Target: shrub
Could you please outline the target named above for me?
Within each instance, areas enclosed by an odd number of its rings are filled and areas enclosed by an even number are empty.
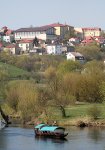
[[[96,120],[97,119],[99,118],[101,114],[101,110],[95,105],[93,105],[90,109],[89,107],[88,113],[92,118]]]

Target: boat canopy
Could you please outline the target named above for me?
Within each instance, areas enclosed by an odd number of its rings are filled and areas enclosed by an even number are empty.
[[[38,125],[34,127],[37,129],[38,129],[45,125],[46,124],[38,124]]]
[[[45,126],[41,128],[40,131],[51,131],[52,132],[56,130],[57,129],[63,129],[64,131],[64,128],[56,126]]]
[[[41,131],[51,131],[52,132],[56,130],[56,129],[60,129],[65,130],[65,128],[57,126],[53,126],[45,124],[40,124],[36,126],[35,125],[35,129],[39,129]]]

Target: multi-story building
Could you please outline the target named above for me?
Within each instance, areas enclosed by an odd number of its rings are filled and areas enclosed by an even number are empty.
[[[45,27],[35,27],[25,28],[21,28],[19,29],[14,32],[14,36],[16,41],[24,39],[28,39],[31,40],[35,38],[36,37],[39,39],[47,41],[45,40],[52,40],[56,39],[55,30],[55,29],[56,28],[47,26]]]
[[[55,23],[54,24],[50,24],[43,27],[51,27],[55,28],[55,33],[56,35],[61,37],[62,39],[64,37],[67,32],[74,30],[74,28],[75,27],[71,26],[65,24]]]
[[[83,32],[83,36],[85,40],[87,38],[90,37],[100,37],[101,35],[101,28],[82,28]]]

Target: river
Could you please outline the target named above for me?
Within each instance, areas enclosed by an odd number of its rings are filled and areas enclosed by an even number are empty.
[[[30,128],[14,127],[10,127],[0,130],[0,150],[105,150],[105,128],[84,128],[82,129],[74,127],[67,128],[69,134],[65,140],[56,139],[46,138],[35,138],[34,131],[31,127],[31,130]]]

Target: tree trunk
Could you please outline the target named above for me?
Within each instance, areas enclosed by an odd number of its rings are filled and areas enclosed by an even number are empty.
[[[2,117],[5,121],[8,126],[9,123],[9,119],[7,114],[6,116],[2,109],[0,105],[0,112]]]
[[[62,117],[66,118],[64,117],[66,117],[66,113],[64,107],[62,106],[60,106],[60,109],[62,113]]]

